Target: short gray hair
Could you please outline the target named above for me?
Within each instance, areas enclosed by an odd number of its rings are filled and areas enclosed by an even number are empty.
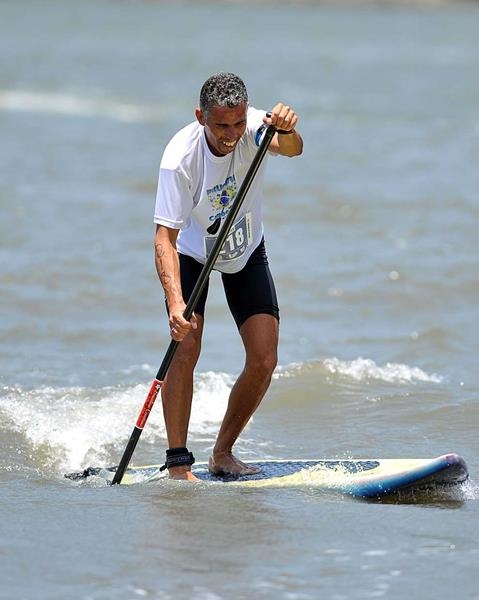
[[[201,89],[200,96],[200,108],[203,113],[207,113],[213,106],[217,106],[233,108],[243,103],[248,103],[248,96],[245,84],[241,78],[234,74],[222,72],[213,75],[206,80]]]

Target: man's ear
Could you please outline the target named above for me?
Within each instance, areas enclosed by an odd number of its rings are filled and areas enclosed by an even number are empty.
[[[205,118],[203,113],[201,109],[200,108],[196,108],[195,110],[195,114],[196,118],[200,124],[204,126],[205,124]]]

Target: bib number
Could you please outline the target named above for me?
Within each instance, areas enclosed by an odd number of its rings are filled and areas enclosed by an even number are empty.
[[[232,226],[217,258],[218,261],[230,261],[236,259],[243,254],[252,242],[252,222],[251,213],[247,213],[242,219]],[[208,257],[212,251],[217,238],[214,236],[205,236],[205,249],[206,257]]]

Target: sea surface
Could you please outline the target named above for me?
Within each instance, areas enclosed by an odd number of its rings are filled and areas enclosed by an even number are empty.
[[[267,600],[479,599],[479,250],[479,7],[473,4],[432,9],[381,7],[337,8],[311,3],[7,0],[0,2],[0,463],[0,599],[5,600]],[[456,451],[468,462],[471,480],[446,499],[433,494],[413,501],[363,502],[312,488],[254,489],[181,484],[123,486],[79,485],[62,476],[87,466],[117,465],[169,341],[162,291],[153,264],[153,213],[158,167],[164,146],[177,129],[193,120],[200,86],[212,72],[233,71],[245,78],[252,106],[268,109],[281,100],[297,110],[306,148],[301,158],[270,157],[266,188],[266,243],[281,305],[280,362],[267,395],[237,446],[242,459],[428,457]],[[199,461],[208,459],[232,385],[242,366],[243,352],[217,276],[213,273],[202,356],[197,369],[189,445]],[[156,403],[133,457],[134,464],[163,462],[166,442],[160,402]]]

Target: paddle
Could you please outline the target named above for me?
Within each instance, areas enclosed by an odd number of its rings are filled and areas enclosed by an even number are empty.
[[[271,124],[265,131],[263,139],[240,187],[231,208],[226,217],[220,232],[200,274],[184,312],[184,319],[190,320],[200,296],[203,291],[209,276],[233,223],[270,144],[272,138],[276,130]],[[120,484],[126,470],[156,399],[178,346],[179,342],[172,339],[155,378],[151,385],[150,389],[120,462],[112,481],[111,485]]]

